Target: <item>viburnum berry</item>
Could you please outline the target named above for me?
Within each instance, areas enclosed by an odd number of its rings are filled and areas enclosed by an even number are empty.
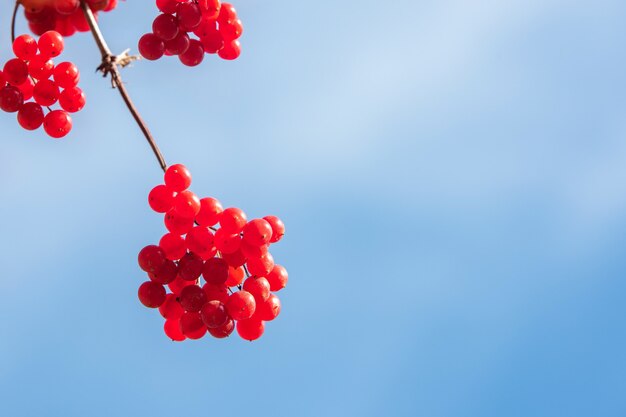
[[[240,56],[241,52],[241,46],[239,40],[231,40],[233,41],[226,42],[222,48],[218,52],[219,57],[225,60],[235,60]]]
[[[212,300],[207,302],[201,307],[200,314],[204,324],[210,329],[218,328],[222,326],[227,323],[230,318],[223,303],[217,300]]]
[[[180,293],[186,286],[195,285],[195,281],[191,281],[183,280],[179,275],[175,280],[168,284],[168,288],[176,295],[180,295]]]
[[[247,259],[246,259],[245,255],[242,254],[241,250],[239,250],[235,252],[230,254],[224,253],[222,255],[222,259],[224,259],[230,266],[235,267],[239,267],[245,264]]]
[[[274,268],[274,263],[273,256],[268,252],[260,257],[247,259],[246,263],[249,271],[251,275],[256,276],[265,276]]]
[[[192,179],[191,174],[185,166],[181,164],[175,164],[168,167],[165,173],[164,179],[167,186],[174,191],[179,192],[186,190],[191,185]]]
[[[258,246],[252,245],[242,240],[240,248],[241,253],[245,256],[246,259],[254,258],[258,258],[262,256],[267,253],[269,249],[269,245],[264,245]]]
[[[179,2],[176,8],[176,13],[180,27],[184,30],[188,32],[192,30],[199,25],[202,19],[202,13],[198,5],[192,2]]]
[[[160,58],[164,55],[165,51],[165,46],[164,41],[153,33],[148,33],[143,35],[140,39],[138,44],[138,48],[140,53],[145,59],[152,60],[156,60]]]
[[[203,45],[200,41],[195,39],[191,39],[188,47],[184,53],[179,54],[179,58],[182,63],[187,66],[193,67],[199,65],[203,61],[205,52]]]
[[[225,284],[228,278],[229,270],[229,266],[227,262],[221,258],[213,258],[209,259],[204,263],[202,271],[202,275],[206,282],[212,284],[217,285],[221,285]]]
[[[216,199],[208,197],[200,199],[200,210],[196,216],[196,220],[199,225],[207,227],[213,226],[218,223],[221,214],[223,210],[221,203]]]
[[[207,30],[199,37],[204,49],[204,52],[210,54],[214,54],[224,47],[224,40],[221,34],[216,28],[212,28],[214,29]]]
[[[0,89],[0,107],[3,111],[11,113],[16,112],[21,109],[24,102],[24,99],[21,91],[17,88],[13,86],[8,85]]]
[[[203,272],[204,265],[204,261],[197,255],[193,253],[187,253],[180,259],[179,264],[179,275],[183,280],[190,281],[196,281],[200,276]]]
[[[47,31],[41,35],[38,41],[38,47],[41,55],[45,56],[49,58],[53,58],[59,56],[62,52],[64,48],[64,41],[62,36],[58,32],[54,31]]]
[[[201,205],[200,200],[194,193],[188,190],[184,190],[177,194],[174,199],[174,203],[173,207],[177,214],[183,217],[189,217],[193,218],[197,215],[200,210]]]
[[[70,113],[74,113],[79,111],[83,109],[86,103],[85,95],[82,90],[78,87],[70,87],[72,88],[67,88],[62,91],[59,96],[59,103],[62,108]]]
[[[138,296],[141,303],[145,306],[149,308],[156,308],[163,304],[165,300],[166,296],[165,288],[161,285],[151,281],[147,281],[140,285],[138,292]]]
[[[246,224],[242,229],[243,233],[243,240],[248,243],[254,246],[262,246],[269,243],[272,237],[273,232],[270,223],[263,219],[253,219]]]
[[[279,314],[281,310],[281,304],[279,298],[274,294],[270,294],[266,301],[261,303],[257,303],[255,314],[256,317],[264,321],[271,321],[275,319]]]
[[[182,235],[185,234],[191,230],[194,224],[194,220],[193,217],[185,217],[180,215],[176,210],[172,209],[165,214],[164,222],[166,227],[170,232]]]
[[[282,265],[275,264],[271,271],[266,275],[267,280],[270,285],[270,290],[274,292],[279,291],[284,288],[287,284],[288,280],[288,274],[286,269]]]
[[[250,277],[244,281],[243,285],[243,289],[253,295],[257,303],[265,301],[269,297],[270,293],[270,285],[267,279],[263,277]]]
[[[285,226],[281,219],[275,216],[265,216],[263,219],[267,221],[270,225],[272,229],[272,238],[270,239],[270,243],[275,243],[281,240],[285,233]]]
[[[166,260],[163,265],[153,272],[149,272],[148,275],[151,280],[160,284],[165,285],[170,283],[176,279],[178,272],[178,266],[174,262],[170,260]]]
[[[203,337],[206,333],[207,329],[203,322],[199,313],[197,312],[185,312],[180,319],[180,327],[182,332],[187,338],[192,339],[199,339]]]
[[[61,138],[67,135],[71,131],[72,127],[72,119],[66,111],[60,110],[53,110],[46,115],[43,123],[44,129],[48,135],[54,138]]]
[[[254,318],[243,320],[237,321],[236,328],[237,332],[241,338],[250,341],[256,340],[261,337],[265,329],[264,321]]]
[[[245,225],[247,221],[247,217],[245,213],[240,209],[235,207],[231,207],[224,210],[221,215],[219,221],[221,227],[225,232],[234,233],[240,233]]]
[[[186,338],[181,329],[179,317],[174,319],[167,319],[164,324],[164,332],[171,340],[176,341],[184,341]]]
[[[14,41],[12,47],[14,53],[16,57],[24,61],[29,61],[37,55],[38,51],[38,47],[37,42],[34,38],[26,34],[24,34],[17,37]]]
[[[47,57],[42,55],[38,55],[28,62],[28,73],[34,78],[38,80],[43,80],[47,79],[52,75],[54,67],[54,62]]]
[[[214,234],[206,227],[198,226],[191,229],[185,238],[186,247],[192,252],[196,254],[205,260],[211,258],[215,255],[216,251],[214,244]]]
[[[156,4],[158,9],[162,12],[168,14],[172,14],[176,13],[176,7],[179,1],[175,0],[156,0]]]
[[[230,233],[221,228],[216,231],[215,236],[215,247],[221,252],[225,254],[233,253],[237,251],[240,247],[242,242],[241,237],[239,233]]]
[[[28,68],[26,63],[22,59],[14,58],[7,61],[4,66],[3,71],[5,81],[14,86],[18,86],[24,83],[28,77]]]
[[[178,35],[179,31],[179,27],[178,22],[176,18],[170,14],[161,14],[155,18],[152,25],[153,33],[158,37],[164,41],[168,41],[174,39]]]
[[[229,295],[228,288],[224,285],[218,285],[207,283],[202,287],[205,292],[207,296],[207,300],[210,301],[216,300],[221,302],[224,304],[228,301]]]
[[[243,25],[240,19],[238,19],[225,23],[220,23],[219,27],[219,31],[225,41],[230,41],[234,40],[238,38],[242,35],[243,31]]]
[[[33,97],[34,83],[30,77],[26,79],[26,80],[23,84],[19,85],[18,88],[22,93],[24,100],[25,101],[29,100]]]
[[[216,20],[221,24],[227,24],[237,19],[237,12],[234,6],[230,3],[225,2],[221,4],[219,14]]]
[[[231,335],[235,328],[235,323],[232,319],[228,319],[225,324],[217,328],[208,328],[208,332],[215,338],[225,338]]]
[[[165,54],[170,55],[179,55],[185,53],[189,47],[190,43],[190,39],[188,35],[184,32],[180,32],[177,36],[171,40],[166,41],[164,45],[165,47]]]
[[[185,311],[195,312],[199,312],[203,305],[207,302],[207,298],[206,294],[202,289],[202,288],[196,285],[191,285],[182,289],[180,294],[179,299],[181,305]]]
[[[35,101],[39,104],[43,106],[51,106],[57,102],[59,98],[60,91],[57,85],[53,81],[49,80],[39,80],[35,85],[33,91],[33,97]]]
[[[39,128],[42,124],[44,119],[44,115],[42,107],[38,104],[33,102],[28,102],[23,105],[19,110],[17,116],[18,123],[26,130],[35,130]],[[0,101],[1,99],[1,92],[0,94]]]
[[[165,213],[173,208],[174,199],[177,193],[164,185],[158,185],[149,192],[148,200],[150,207],[156,212],[161,213]]]
[[[163,250],[165,254],[167,259],[175,261],[180,259],[186,254],[187,250],[185,238],[180,235],[172,233],[168,233],[163,235],[159,242],[159,247]]]
[[[60,14],[66,15],[70,15],[78,9],[80,4],[80,0],[55,0],[54,3],[55,10]]]
[[[147,272],[156,272],[160,268],[161,268],[166,261],[167,260],[164,251],[158,246],[154,245],[150,245],[143,248],[139,253],[138,258],[138,262],[141,269]]]
[[[183,314],[184,310],[177,298],[178,298],[175,294],[171,293],[166,295],[166,298],[163,304],[159,307],[159,311],[162,317],[167,320],[174,319],[178,320]],[[178,321],[177,324],[178,327]]]
[[[235,320],[244,320],[250,318],[255,313],[256,303],[253,295],[246,291],[242,290],[231,294],[226,304],[226,308],[230,316]]]
[[[60,88],[68,89],[77,86],[80,79],[80,73],[76,65],[70,62],[61,62],[54,68],[53,73],[54,80]]]

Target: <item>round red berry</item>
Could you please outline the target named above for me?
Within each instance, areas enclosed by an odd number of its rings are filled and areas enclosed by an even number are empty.
[[[217,300],[213,300],[205,303],[202,307],[200,311],[200,315],[204,323],[209,329],[213,328],[217,328],[224,325],[230,318],[223,303]]]
[[[246,261],[248,269],[251,275],[256,276],[265,276],[273,270],[274,264],[273,256],[269,252],[257,258],[250,258]]]
[[[38,43],[40,54],[49,58],[53,58],[60,55],[64,48],[64,43],[63,38],[58,32],[54,31],[48,31],[40,36]]]
[[[213,234],[207,227],[197,226],[190,230],[185,239],[186,245],[187,248],[204,259],[208,259],[215,255],[214,238]]]
[[[190,38],[185,32],[181,32],[173,39],[165,42],[165,53],[169,55],[178,55],[182,54],[188,50],[190,43]]]
[[[225,338],[229,336],[234,331],[235,325],[234,321],[229,318],[225,324],[217,328],[208,328],[208,332],[215,338]]]
[[[208,259],[204,264],[202,271],[202,275],[206,282],[216,285],[221,285],[225,284],[228,278],[228,268],[229,266],[227,262],[221,258],[213,257],[215,258]]]
[[[22,84],[27,80],[28,76],[28,66],[22,59],[14,58],[7,61],[4,66],[3,71],[4,77],[7,82],[12,85],[17,87]]]
[[[182,289],[179,298],[181,305],[185,311],[198,312],[207,301],[206,295],[202,288],[196,285],[191,285]]]
[[[43,106],[51,106],[56,103],[59,98],[60,91],[57,85],[51,80],[41,80],[35,84],[33,91],[33,97],[35,101],[39,104]]]
[[[226,308],[230,316],[235,320],[245,320],[250,318],[255,313],[256,303],[253,295],[246,291],[241,290],[231,294],[226,304]]]
[[[71,131],[72,127],[72,119],[66,111],[60,110],[53,110],[46,115],[43,123],[44,129],[48,135],[54,138],[61,138],[67,135]]]
[[[178,266],[174,262],[170,260],[166,260],[163,265],[154,272],[149,272],[148,274],[150,279],[155,282],[164,285],[168,284],[175,280],[177,276],[178,272]]]
[[[167,186],[174,191],[179,192],[186,190],[190,186],[192,181],[192,177],[190,172],[184,165],[180,164],[175,164],[168,167],[165,173],[164,179]]]
[[[176,9],[176,13],[179,25],[184,30],[188,32],[192,30],[199,25],[202,19],[202,13],[198,5],[192,2],[179,2]]]
[[[201,205],[200,200],[196,195],[196,194],[188,190],[184,190],[179,193],[176,196],[174,200],[174,209],[180,216],[185,217],[189,217],[193,218],[200,210]]]
[[[216,231],[215,236],[215,246],[217,250],[223,253],[227,254],[236,252],[240,248],[242,241],[239,233],[230,233],[221,228]]]
[[[13,86],[8,85],[0,89],[0,107],[3,111],[11,113],[16,112],[22,108],[24,101],[23,95],[21,91],[17,88]]]
[[[140,53],[145,59],[152,60],[156,60],[160,58],[164,55],[165,50],[165,46],[164,41],[154,34],[150,33],[143,35],[140,39],[138,43],[138,48]]]
[[[53,69],[53,75],[54,79],[58,86],[65,89],[75,87],[78,83],[80,79],[80,73],[76,65],[70,62],[62,62]]]
[[[155,272],[163,266],[167,259],[163,250],[158,246],[154,245],[150,245],[143,248],[139,253],[138,258],[138,262],[141,269],[148,273]]]
[[[152,25],[153,33],[158,37],[164,41],[168,41],[174,39],[178,35],[179,31],[179,27],[178,22],[176,18],[170,14],[161,14],[155,18]]]
[[[224,210],[221,215],[219,222],[221,227],[225,232],[234,233],[240,233],[245,225],[247,221],[247,217],[245,213],[240,209],[235,207],[231,207]]]
[[[285,226],[281,219],[275,216],[265,216],[263,219],[267,221],[270,225],[272,229],[272,236],[269,243],[275,243],[282,239],[285,233]]]
[[[188,47],[185,52],[178,55],[180,60],[184,65],[192,67],[200,64],[203,60],[205,51],[203,45],[200,41],[195,39],[191,39]]]
[[[164,223],[167,229],[172,233],[181,235],[185,234],[193,228],[194,222],[193,217],[184,217],[178,214],[173,208],[172,210],[168,211],[164,219]]]
[[[263,277],[250,277],[244,281],[243,289],[247,291],[254,296],[256,303],[266,301],[270,294],[270,285],[267,279]]]
[[[193,253],[187,253],[180,259],[179,264],[179,277],[184,280],[189,281],[195,281],[199,278],[203,271],[204,261],[197,255]]]
[[[161,285],[151,281],[142,283],[138,290],[138,296],[141,303],[145,306],[149,308],[156,308],[163,304],[165,300],[166,296],[165,288]]]
[[[215,225],[219,220],[219,218],[223,210],[221,203],[216,199],[208,197],[200,199],[200,210],[196,216],[196,220],[198,224],[202,226],[209,227]]]
[[[268,298],[263,302],[261,304],[257,304],[257,308],[255,312],[255,316],[260,319],[266,321],[270,321],[275,319],[279,314],[281,310],[281,304],[279,298],[274,294],[270,294]]]
[[[180,327],[182,332],[187,338],[192,339],[199,339],[203,337],[206,333],[207,329],[203,322],[199,313],[197,312],[185,312],[180,319]]]
[[[235,267],[229,266],[228,273],[228,277],[226,282],[226,286],[230,287],[234,287],[240,285],[243,281],[245,274],[243,267]]]
[[[218,55],[225,60],[235,60],[240,56],[241,52],[241,46],[239,40],[234,40],[229,42],[225,42],[224,46],[218,51]]]
[[[269,243],[272,237],[273,232],[270,223],[263,219],[253,219],[244,226],[243,231],[243,240],[248,243],[254,246],[262,246]]]
[[[35,130],[39,128],[42,124],[44,119],[44,115],[42,107],[38,103],[28,102],[23,105],[19,110],[17,116],[18,123],[26,130]],[[0,99],[1,101],[1,94]]]
[[[148,199],[149,204],[152,209],[153,210],[158,213],[165,213],[172,209],[176,193],[164,185],[158,185],[152,189],[149,194]]]
[[[164,252],[167,259],[175,261],[181,259],[185,255],[187,251],[185,239],[180,235],[172,233],[168,233],[163,235],[159,242],[159,246]]]
[[[282,265],[275,264],[271,271],[266,275],[266,277],[270,285],[270,289],[274,292],[279,291],[284,288],[287,284],[288,280],[288,274],[286,269]]]
[[[174,319],[169,319],[165,321],[164,326],[164,331],[167,337],[169,337],[173,341],[183,341],[187,338],[182,332],[180,325],[180,318],[172,318]]]
[[[178,297],[174,294],[171,293],[166,295],[166,298],[163,304],[159,307],[159,311],[163,318],[167,320],[174,319],[179,319],[183,315],[184,311],[177,298]]]
[[[28,61],[35,57],[38,51],[38,47],[37,43],[35,39],[29,35],[24,34],[17,37],[13,43],[12,48],[15,55],[20,59],[24,61]]]
[[[238,321],[236,327],[237,332],[241,338],[250,341],[256,340],[260,338],[264,332],[265,326],[263,321],[256,318],[250,318],[250,319]]]
[[[49,78],[53,73],[54,68],[54,64],[52,60],[45,56],[41,55],[37,55],[36,57],[29,61],[27,68],[30,75],[34,78],[38,80],[44,80]]]

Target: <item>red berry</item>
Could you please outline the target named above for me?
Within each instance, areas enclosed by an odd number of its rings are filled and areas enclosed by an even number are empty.
[[[72,120],[68,113],[62,110],[53,110],[45,116],[43,125],[45,130],[48,135],[54,138],[61,138],[67,135],[71,131],[72,127]]]
[[[180,303],[184,310],[192,312],[198,312],[207,301],[207,297],[205,293],[202,288],[196,285],[191,285],[182,289],[179,297]]]
[[[267,253],[270,245],[255,246],[250,244],[243,240],[240,247],[240,250],[247,259],[260,257]]]
[[[214,54],[224,47],[224,40],[220,32],[215,28],[205,32],[199,37],[204,49],[204,53]]]
[[[180,318],[172,318],[174,319],[169,319],[165,321],[164,326],[164,331],[167,336],[173,341],[183,341],[187,338],[182,332],[180,325]]]
[[[178,272],[178,266],[174,262],[170,260],[166,260],[163,265],[154,272],[149,272],[148,275],[151,280],[160,284],[165,285],[170,283],[176,279]]]
[[[18,88],[9,85],[0,89],[0,107],[3,111],[11,113],[16,112],[22,108],[24,100],[22,92]]]
[[[179,264],[179,275],[181,279],[188,281],[195,281],[199,278],[203,271],[204,262],[199,256],[192,253],[187,253],[180,259]]]
[[[176,8],[176,13],[179,24],[181,28],[188,32],[192,30],[199,25],[202,19],[202,13],[200,9],[197,4],[193,3],[179,2]]]
[[[200,199],[196,195],[196,194],[188,190],[179,192],[174,199],[174,209],[180,216],[185,217],[189,217],[194,218],[199,211],[201,206]]]
[[[13,43],[12,47],[15,55],[20,59],[24,61],[28,61],[33,58],[37,55],[38,49],[37,43],[35,39],[29,35],[24,34],[17,37]]]
[[[246,291],[242,290],[231,294],[226,304],[226,308],[230,316],[235,320],[245,320],[250,318],[255,313],[256,303],[253,295]]]
[[[43,80],[47,79],[52,75],[54,67],[54,62],[47,57],[43,55],[37,55],[36,57],[29,61],[27,68],[28,68],[28,73],[34,78],[38,80]]]
[[[244,226],[243,230],[243,240],[248,243],[254,246],[262,246],[269,243],[272,237],[273,232],[270,223],[263,219],[253,219]]]
[[[86,19],[82,10],[78,10],[70,16],[70,20],[78,32],[88,32],[90,29],[89,25]],[[94,15],[97,21],[97,14],[94,14]]]
[[[225,60],[232,60],[236,59],[240,56],[241,52],[241,46],[239,40],[235,40],[228,42],[225,42],[224,46],[218,51],[218,56]]]
[[[279,314],[281,310],[281,304],[279,298],[274,294],[270,294],[266,301],[265,301],[260,304],[257,303],[257,308],[255,312],[255,317],[265,321],[270,321],[275,319]]]
[[[242,241],[239,233],[232,233],[226,232],[223,228],[217,230],[215,234],[215,246],[217,250],[223,253],[232,253],[236,252],[240,248]]]
[[[174,14],[176,11],[176,7],[179,1],[175,0],[156,0],[156,5],[159,10],[164,13],[170,14]]]
[[[229,266],[228,273],[228,277],[226,282],[226,286],[230,287],[234,287],[240,285],[243,281],[245,274],[243,267],[239,267],[235,268]]]
[[[209,227],[215,225],[219,221],[219,217],[223,210],[221,203],[216,199],[208,197],[209,198],[202,198],[200,201],[200,210],[196,216],[196,220],[198,224],[202,226]]]
[[[233,331],[235,327],[235,323],[232,319],[228,319],[228,321],[223,325],[217,328],[208,328],[208,331],[213,337],[218,338],[225,338],[229,336]]]
[[[177,320],[183,315],[184,311],[178,300],[176,295],[171,293],[166,295],[166,298],[163,304],[159,307],[159,311],[163,318],[167,320],[173,319]]]
[[[235,207],[231,207],[224,210],[221,215],[219,220],[221,228],[226,232],[233,233],[240,233],[245,225],[247,221],[247,217],[244,212],[240,209]]]
[[[217,328],[224,325],[230,318],[227,313],[224,304],[217,300],[213,300],[205,303],[200,310],[200,314],[203,321],[207,328],[211,329]]]
[[[28,76],[28,68],[26,63],[20,59],[14,58],[7,61],[4,66],[3,71],[5,80],[10,84],[17,87],[22,84],[27,80]]]
[[[39,128],[42,124],[44,119],[44,115],[42,107],[38,103],[28,102],[23,105],[19,110],[17,116],[18,123],[26,130],[35,130]],[[2,98],[0,92],[0,104]]]
[[[62,108],[70,113],[74,113],[79,111],[83,109],[86,103],[85,95],[82,90],[78,87],[70,87],[72,88],[67,88],[62,91],[59,97],[59,103]]]
[[[217,19],[220,24],[224,23],[225,24],[234,20],[237,19],[237,13],[235,8],[232,4],[224,2],[221,6]]]
[[[244,281],[243,289],[247,291],[254,296],[256,303],[266,301],[270,294],[270,285],[267,279],[263,277],[250,277]]]
[[[35,84],[33,91],[33,97],[35,101],[39,104],[43,106],[50,106],[56,103],[59,98],[60,91],[57,85],[53,81],[49,80],[41,80]]]
[[[155,272],[161,268],[166,261],[165,253],[163,251],[159,246],[154,245],[150,245],[143,248],[139,253],[138,258],[138,262],[141,269],[148,273]]]
[[[235,267],[239,267],[245,264],[246,260],[246,258],[240,250],[230,254],[223,253],[222,255],[222,259],[224,259],[230,266]]]
[[[198,3],[203,15],[203,18],[214,19],[218,16],[220,8],[220,0],[199,0]]]
[[[251,258],[247,259],[247,264],[248,270],[252,276],[265,276],[273,270],[274,264],[273,256],[269,252],[258,258]]]
[[[204,264],[202,271],[202,275],[206,282],[212,284],[217,285],[221,285],[225,284],[228,278],[228,263],[220,258],[212,258],[207,260]]]
[[[161,238],[159,242],[159,246],[164,252],[167,259],[175,261],[180,259],[186,254],[187,250],[185,240],[181,235],[171,233],[167,233]]]
[[[24,100],[26,101],[33,97],[34,83],[30,77],[29,76],[24,83],[18,86],[18,89],[22,92]]]
[[[193,217],[185,217],[181,216],[173,209],[168,211],[164,219],[165,226],[170,232],[181,235],[185,234],[192,229],[194,224]]]
[[[186,190],[191,184],[192,180],[191,174],[185,166],[181,164],[175,164],[168,167],[165,173],[164,179],[167,186],[174,191],[179,192]]]
[[[158,185],[152,189],[149,194],[148,199],[149,204],[152,209],[153,210],[158,213],[165,213],[172,209],[176,193],[164,185]]]
[[[164,41],[154,34],[150,33],[143,35],[140,39],[138,43],[138,48],[140,53],[145,59],[152,60],[156,60],[160,58],[164,55],[165,50],[165,46]]]
[[[138,296],[141,303],[145,306],[149,308],[156,308],[163,304],[165,300],[166,296],[165,288],[161,285],[151,281],[147,281],[140,285],[138,292]]]
[[[152,25],[153,33],[158,37],[164,41],[168,41],[173,39],[177,36],[179,32],[179,28],[177,18],[169,14],[161,14],[155,18]]]
[[[275,243],[282,239],[285,233],[285,226],[281,219],[275,216],[265,216],[263,219],[267,221],[270,225],[272,229],[272,236],[269,243]]]
[[[186,247],[192,252],[204,259],[208,259],[214,256],[216,251],[214,244],[214,237],[212,233],[208,228],[201,226],[197,226],[190,230],[185,239]]]
[[[48,31],[40,36],[38,43],[40,54],[49,58],[53,58],[60,55],[64,48],[64,43],[63,38],[58,32],[54,31]]]
[[[287,271],[283,266],[276,264],[272,269],[269,274],[265,275],[270,285],[270,290],[274,292],[279,291],[284,288],[287,284],[288,280],[288,275]]]
[[[175,294],[180,295],[180,292],[187,286],[191,285],[195,285],[195,281],[189,281],[183,280],[179,275],[175,280],[168,284],[169,289]]]
[[[188,47],[184,53],[179,54],[179,58],[182,63],[187,66],[193,67],[199,65],[203,60],[205,51],[203,45],[200,41],[195,39],[191,39]]]
[[[190,43],[190,38],[185,32],[181,32],[173,39],[165,42],[165,53],[169,55],[179,55],[187,51],[189,47]]]
[[[231,41],[237,39],[242,35],[243,31],[243,25],[241,19],[236,19],[227,23],[220,23],[219,27],[219,31],[223,37],[224,41]]]
[[[54,79],[58,86],[65,89],[74,87],[78,84],[80,77],[80,73],[76,65],[70,62],[62,62],[53,69],[53,75]]]
[[[216,300],[221,302],[225,304],[229,298],[229,293],[227,287],[224,285],[218,285],[207,283],[202,287],[205,292],[207,296],[207,300],[210,301]]]
[[[70,15],[76,11],[79,8],[80,2],[79,0],[55,0],[54,3],[55,10],[60,14],[66,15]]]
[[[180,319],[180,327],[183,334],[187,337],[191,339],[199,339],[203,337],[206,333],[207,329],[203,322],[199,313],[195,312],[185,312]]]
[[[236,326],[237,332],[241,338],[250,341],[256,340],[261,337],[264,332],[265,326],[263,321],[255,318],[250,319],[238,321]]]

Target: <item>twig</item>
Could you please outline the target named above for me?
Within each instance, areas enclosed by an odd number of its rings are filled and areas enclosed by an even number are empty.
[[[16,18],[18,10],[20,5],[20,1],[16,0],[12,16],[11,25],[11,42],[13,43],[15,40],[15,30]]]
[[[137,58],[129,55],[127,50],[118,56],[112,54],[102,34],[95,18],[90,8],[85,0],[81,0],[80,4],[93,36],[102,56],[102,62],[96,70],[102,72],[104,76],[110,75],[113,86],[119,91],[121,96],[145,137],[149,144],[163,172],[168,168],[164,158],[146,124],[140,115],[129,95],[122,81],[118,65],[124,67]]]

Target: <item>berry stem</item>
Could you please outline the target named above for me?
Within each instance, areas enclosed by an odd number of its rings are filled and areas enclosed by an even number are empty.
[[[167,165],[163,156],[153,137],[130,97],[123,83],[118,66],[120,57],[113,55],[105,40],[94,16],[90,8],[85,0],[81,0],[80,5],[83,12],[88,23],[92,34],[102,56],[102,63],[97,69],[103,73],[105,77],[110,74],[113,85],[120,93],[126,105],[142,132],[149,144],[162,170],[166,171]],[[128,57],[123,58],[128,60]]]
[[[20,5],[20,1],[16,0],[12,16],[11,25],[11,42],[13,43],[15,40],[15,30],[16,18],[18,10]]]

